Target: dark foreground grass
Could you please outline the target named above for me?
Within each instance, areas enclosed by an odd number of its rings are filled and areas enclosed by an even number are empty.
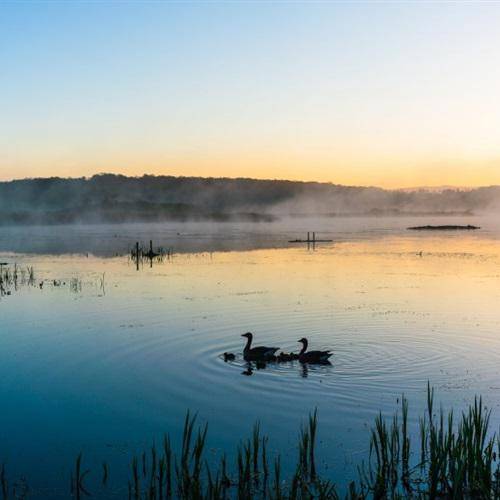
[[[261,435],[259,425],[255,424],[251,438],[238,444],[235,463],[229,464],[223,455],[216,464],[206,456],[207,426],[196,426],[196,417],[187,412],[180,449],[173,451],[169,437],[165,436],[161,447],[155,447],[131,460],[128,484],[116,498],[143,499],[247,499],[262,498],[277,499],[397,499],[401,498],[444,499],[500,499],[500,468],[497,454],[500,450],[500,442],[497,434],[489,430],[490,413],[484,409],[481,399],[477,399],[456,419],[452,412],[434,411],[434,390],[427,386],[427,411],[420,419],[419,432],[411,437],[408,428],[408,401],[402,397],[401,407],[390,420],[378,415],[371,431],[369,452],[364,462],[359,465],[357,476],[338,486],[318,473],[315,461],[315,448],[317,429],[317,413],[311,414],[299,432],[295,472],[287,478],[283,476],[280,457],[268,453],[268,438]],[[92,473],[100,476],[100,488],[90,492],[86,482],[91,472],[83,466],[81,453],[76,459],[67,496],[78,499],[105,496],[110,469],[106,463]],[[0,470],[0,488],[4,499],[29,497],[30,490],[25,484],[10,486],[3,466]]]

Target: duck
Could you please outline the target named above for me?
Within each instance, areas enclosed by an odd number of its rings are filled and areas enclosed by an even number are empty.
[[[306,338],[302,338],[297,342],[302,343],[303,347],[298,356],[299,361],[302,363],[326,363],[333,353],[329,351],[312,351],[306,352],[308,347],[308,341]]]
[[[279,347],[268,347],[260,346],[251,348],[253,338],[253,334],[251,332],[248,332],[241,335],[247,338],[247,342],[243,352],[244,359],[248,361],[256,360],[263,361],[270,361],[276,359],[275,353],[279,350]]]

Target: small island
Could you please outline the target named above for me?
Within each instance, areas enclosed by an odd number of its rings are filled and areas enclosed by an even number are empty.
[[[446,230],[450,231],[461,230],[475,230],[480,229],[480,227],[471,225],[439,225],[435,226],[431,225],[427,225],[423,226],[418,226],[406,228],[409,230],[422,230],[426,231],[439,230]]]

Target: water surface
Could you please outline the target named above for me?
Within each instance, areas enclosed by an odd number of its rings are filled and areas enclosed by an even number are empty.
[[[40,496],[67,496],[56,487],[61,476],[67,477],[74,458],[80,450],[96,475],[103,459],[111,463],[113,494],[118,497],[124,492],[117,488],[132,455],[159,440],[164,432],[178,433],[186,408],[199,412],[200,421],[209,421],[209,445],[214,456],[233,451],[238,440],[249,436],[253,422],[259,420],[273,450],[288,454],[284,464],[293,463],[298,426],[316,406],[320,415],[319,452],[322,471],[337,481],[352,477],[356,465],[367,456],[369,427],[378,411],[391,415],[403,391],[409,397],[413,428],[424,401],[427,380],[436,387],[438,400],[446,407],[462,408],[479,392],[493,412],[493,428],[500,424],[500,234],[493,223],[482,221],[482,231],[471,233],[414,234],[404,228],[424,220],[378,219],[324,222],[319,232],[335,241],[314,247],[286,243],[303,233],[308,223],[292,221],[284,225],[150,226],[9,229],[0,236],[0,261],[35,268],[35,283],[23,283],[0,298],[0,426],[1,458],[15,475],[26,475]],[[254,331],[256,342],[297,351],[299,337],[308,337],[312,348],[334,350],[332,366],[305,367],[296,362],[255,369],[251,375],[241,357],[244,331]],[[138,271],[126,253],[136,239],[146,241],[151,237],[161,245],[175,244],[173,257],[151,267],[146,263]],[[225,350],[239,354],[235,362],[225,363],[220,356]]]

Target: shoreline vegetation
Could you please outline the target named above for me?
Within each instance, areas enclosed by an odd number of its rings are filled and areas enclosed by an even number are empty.
[[[496,210],[500,205],[500,186],[492,186],[464,191],[459,189],[401,191],[370,187],[346,186],[328,183],[273,180],[157,176],[127,177],[122,175],[100,174],[89,178],[51,178],[29,179],[0,182],[0,225],[47,225],[85,223],[111,223],[203,220],[214,221],[271,222],[286,216],[301,217],[319,216],[328,217],[371,216],[375,217],[394,216],[406,217],[417,216],[469,216]]]
[[[376,417],[369,439],[369,452],[358,466],[357,476],[341,484],[335,484],[318,471],[315,455],[318,429],[317,411],[313,412],[300,430],[297,439],[297,459],[293,475],[287,476],[283,473],[280,455],[269,456],[269,438],[262,435],[258,422],[254,427],[250,438],[238,443],[235,463],[230,464],[224,454],[217,463],[207,457],[208,425],[197,426],[197,416],[186,413],[180,449],[173,451],[170,437],[166,435],[160,448],[154,445],[141,455],[131,458],[129,480],[117,491],[110,491],[108,484],[112,471],[107,463],[88,470],[82,454],[77,456],[70,479],[69,494],[71,498],[81,499],[91,495],[95,497],[162,500],[166,498],[219,500],[233,498],[242,499],[269,498],[278,500],[293,499],[399,499],[408,498],[435,499],[439,498],[500,499],[500,437],[489,430],[490,414],[478,397],[457,419],[453,412],[436,411],[434,403],[434,390],[427,385],[427,409],[420,418],[418,435],[412,434],[408,426],[408,400],[401,397],[401,405],[392,418]],[[29,484],[21,480],[10,484],[5,463],[0,470],[0,486],[3,498],[30,498]]]

